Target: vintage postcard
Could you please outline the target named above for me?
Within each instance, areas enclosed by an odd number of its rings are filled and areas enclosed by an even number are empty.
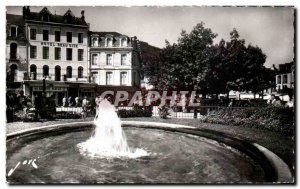
[[[168,6],[25,6],[6,6],[6,139],[6,181],[9,185],[32,184],[275,184],[295,184],[295,69],[296,65],[294,51],[295,23],[295,7],[274,7]]]

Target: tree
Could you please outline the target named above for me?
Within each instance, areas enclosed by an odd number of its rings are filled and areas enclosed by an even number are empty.
[[[227,91],[234,90],[241,90],[246,81],[244,77],[246,72],[247,73],[245,68],[244,63],[246,60],[246,51],[245,40],[243,39],[239,39],[239,35],[236,29],[234,28],[232,32],[230,32],[230,40],[226,45],[228,52],[226,60],[227,60],[226,67],[227,65],[227,70],[231,72],[228,76],[226,86]]]
[[[266,58],[266,56],[259,47],[255,47],[250,44],[247,48],[246,53],[246,61],[244,64],[245,70],[247,74],[243,77],[244,81],[244,84],[241,89],[243,89],[247,91],[252,91],[254,94],[254,99],[256,94],[264,89],[268,83],[266,75],[267,73],[265,68],[264,65]]]
[[[161,49],[150,45],[148,43],[141,41],[140,42],[141,50],[142,64],[143,62],[142,71],[144,77],[147,78],[149,84],[154,85],[152,86],[157,86],[159,78],[159,68],[160,70],[159,61],[159,57]]]
[[[207,74],[207,67],[212,57],[213,39],[218,35],[214,33],[209,28],[205,28],[203,22],[199,23],[201,24],[197,24],[189,34],[183,30],[180,35],[177,42],[171,45],[167,40],[166,43],[166,47],[162,51],[160,58],[161,68],[161,77],[159,83],[160,88],[166,89],[195,90],[201,93],[205,96],[208,92],[208,88],[206,80]]]
[[[264,67],[265,62],[267,57],[258,46],[254,46],[250,44],[246,47],[244,39],[239,39],[239,35],[236,29],[232,29],[234,30],[230,33],[231,37],[231,41],[227,43],[228,53],[228,61],[226,65],[228,66],[229,70],[232,70],[232,74],[228,77],[227,88],[231,90],[248,91],[252,91],[254,94],[254,99],[256,93],[260,92],[272,86],[273,78],[272,78],[274,73]]]
[[[228,50],[226,46],[226,43],[222,38],[218,45],[215,45],[212,49],[212,58],[211,58],[209,63],[206,68],[207,70],[206,80],[208,87],[208,93],[212,95],[217,95],[223,93],[228,93],[228,90],[226,86],[231,73],[229,69],[228,62]]]

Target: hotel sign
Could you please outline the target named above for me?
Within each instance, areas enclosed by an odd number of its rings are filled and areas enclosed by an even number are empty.
[[[47,46],[62,47],[67,47],[74,48],[78,48],[78,45],[76,44],[63,43],[51,42],[41,42],[42,47],[43,46]]]
[[[61,87],[50,87],[52,88],[47,87],[46,90],[46,92],[63,92],[67,91],[67,88]],[[37,86],[39,87],[33,87],[33,91],[43,91],[43,87],[41,86]]]

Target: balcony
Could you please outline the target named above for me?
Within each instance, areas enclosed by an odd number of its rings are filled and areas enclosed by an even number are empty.
[[[75,77],[67,78],[66,75],[61,75],[59,79],[60,80],[57,80],[57,76],[56,78],[54,74],[49,74],[51,75],[44,76],[41,74],[32,73],[30,77],[30,80],[41,80],[45,79],[51,81],[62,81],[77,82],[88,82],[88,77],[85,77],[81,78]]]

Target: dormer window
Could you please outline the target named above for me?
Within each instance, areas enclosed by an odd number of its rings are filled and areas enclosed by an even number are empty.
[[[126,38],[122,38],[121,41],[121,46],[123,46],[123,47],[127,46],[127,39]]]
[[[107,38],[107,45],[108,47],[112,47],[113,43],[113,39],[111,38]]]
[[[92,39],[92,46],[94,47],[98,47],[98,38],[94,37]]]
[[[64,22],[67,23],[71,24],[74,20],[75,18],[74,14],[70,11],[72,10],[68,10],[63,17],[64,17]]]
[[[42,15],[42,21],[47,22],[49,22],[50,18],[51,17],[47,14],[43,14],[45,15]]]
[[[40,12],[40,16],[41,20],[45,22],[49,22],[50,20],[51,13],[45,6]]]

